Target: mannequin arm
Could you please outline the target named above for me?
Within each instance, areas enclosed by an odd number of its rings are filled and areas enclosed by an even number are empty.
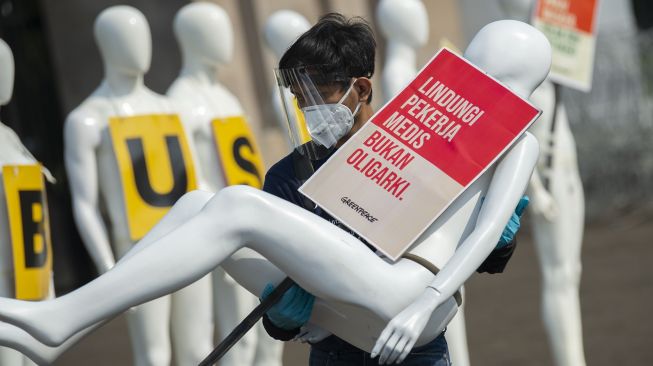
[[[109,270],[115,263],[106,228],[99,209],[99,195],[98,176],[95,147],[99,144],[100,134],[97,122],[93,123],[93,119],[71,115],[66,122],[64,130],[65,149],[64,156],[71,191],[73,214],[80,235],[99,273],[103,273]]]
[[[481,207],[474,230],[470,234],[460,245],[454,254],[434,280],[415,301],[392,319],[380,336],[372,352],[373,357],[380,353],[379,362],[401,362],[410,351],[436,308],[447,299],[452,296],[475,271],[495,247],[504,228],[525,190],[537,160],[538,152],[538,141],[530,134],[526,133],[497,165],[482,207]]]

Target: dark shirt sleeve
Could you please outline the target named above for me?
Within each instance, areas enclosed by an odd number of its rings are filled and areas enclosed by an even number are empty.
[[[268,334],[270,336],[274,339],[282,341],[289,341],[293,339],[300,332],[300,328],[290,329],[292,330],[287,330],[278,327],[273,324],[266,314],[264,314],[262,321],[264,328]]]
[[[477,270],[478,273],[487,273],[494,274],[503,272],[509,260],[513,254],[515,250],[517,244],[516,235],[512,241],[502,248],[493,250],[490,254]]]

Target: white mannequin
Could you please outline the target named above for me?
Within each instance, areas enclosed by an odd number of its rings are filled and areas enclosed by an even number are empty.
[[[541,118],[530,130],[540,142],[541,154],[528,189],[528,193],[532,199],[531,207],[534,238],[543,280],[542,303],[542,316],[556,365],[585,365],[583,346],[579,293],[581,266],[580,258],[584,225],[584,195],[578,167],[575,142],[569,124],[565,108],[556,92],[554,84],[547,79],[531,96],[531,102],[543,111]],[[508,16],[517,19],[524,19],[528,17],[533,2],[529,0],[501,0],[500,4]],[[548,179],[548,187],[543,183]]]
[[[46,344],[57,345],[79,330],[128,307],[175,290],[198,279],[220,264],[238,281],[255,294],[259,294],[270,280],[277,283],[287,274],[302,287],[317,297],[310,323],[334,333],[350,343],[380,356],[381,360],[401,358],[416,344],[421,346],[440,334],[457,309],[452,295],[476,269],[493,249],[527,185],[538,156],[538,143],[532,135],[525,133],[508,152],[465,191],[429,228],[410,249],[442,269],[437,276],[415,262],[403,259],[391,264],[377,256],[362,243],[337,227],[297,206],[265,193],[245,186],[228,187],[215,194],[199,191],[189,193],[179,200],[163,221],[156,226],[110,271],[68,295],[46,302],[32,303],[0,298],[0,318],[21,327]],[[466,51],[465,57],[510,87],[522,97],[526,97],[545,79],[550,63],[550,47],[544,36],[532,27],[516,21],[500,21],[488,25],[479,32]],[[267,260],[257,257],[245,257],[235,252],[246,246],[262,254]],[[106,301],[95,303],[96,296],[108,292],[114,295]],[[142,280],[127,286],[123,285],[138,275]],[[193,266],[178,266],[179,261],[193,261]]]
[[[14,268],[9,223],[5,199],[4,186],[1,182],[3,174],[0,170],[0,297],[15,297]],[[5,165],[30,165],[37,164],[36,160],[22,144],[17,135],[8,127],[0,121],[0,168]],[[0,106],[6,105],[10,100],[13,93],[14,77],[14,60],[11,50],[5,42],[0,39]],[[13,349],[0,347],[0,365],[32,365],[31,361]],[[51,293],[55,290],[51,287]]]
[[[199,186],[215,193],[226,185],[214,139],[211,122],[216,117],[242,116],[244,112],[237,98],[226,89],[217,79],[218,68],[231,61],[233,50],[233,29],[227,14],[219,5],[203,2],[189,4],[180,9],[175,18],[174,31],[182,51],[183,67],[180,74],[170,87],[167,93],[180,109],[184,121],[190,130],[196,148],[199,167],[202,171]],[[220,333],[224,338],[258,303],[258,299],[236,283],[220,267],[213,272],[214,312]],[[283,344],[269,337],[260,322],[238,342],[221,360],[221,364],[238,366],[243,365],[281,365]]]
[[[414,78],[418,71],[416,63],[417,50],[425,45],[428,39],[429,30],[428,15],[423,3],[418,0],[381,0],[377,9],[377,20],[382,33],[387,42],[385,64],[382,73],[382,82],[384,94],[384,102],[388,102],[391,98],[397,94]],[[469,366],[469,358],[465,327],[464,310],[465,300],[463,304],[447,327],[445,335],[449,349],[452,363],[458,366]],[[460,291],[464,294],[462,287]]]
[[[275,66],[287,49],[304,33],[309,29],[311,25],[303,15],[291,10],[280,10],[275,12],[267,19],[263,32],[266,43],[275,56]],[[275,113],[275,117],[282,131],[287,131],[288,129],[285,113],[282,106],[277,85],[273,85],[271,93],[272,98],[271,102]],[[289,140],[290,149],[295,148]],[[295,114],[289,113],[288,116],[295,117]],[[292,98],[289,92],[285,97]],[[291,122],[298,124],[296,119]]]
[[[151,57],[151,36],[146,19],[137,9],[127,6],[116,6],[105,9],[97,18],[95,24],[95,35],[104,64],[105,76],[101,84],[83,103],[70,113],[65,123],[65,162],[71,186],[74,218],[82,238],[100,274],[108,271],[114,264],[114,255],[119,258],[132,248],[133,243],[128,232],[121,182],[108,129],[109,117],[151,114],[168,114],[174,111],[165,98],[147,89],[143,83],[143,75],[149,68]],[[171,297],[165,297],[131,310],[127,315],[135,365],[169,365],[171,356],[170,339],[172,335],[178,365],[195,365],[211,348],[210,283],[203,281],[175,295],[171,304]],[[106,222],[100,210],[106,209]],[[170,333],[170,322],[173,329]]]
[[[418,71],[416,63],[417,50],[425,45],[428,40],[429,28],[428,14],[423,3],[418,0],[381,0],[377,9],[377,17],[381,32],[387,42],[386,46],[385,63],[382,73],[382,84],[384,92],[384,101],[388,101],[403,89],[414,77]]]

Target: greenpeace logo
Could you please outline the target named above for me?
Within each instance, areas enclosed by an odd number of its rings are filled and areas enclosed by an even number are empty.
[[[341,202],[359,214],[370,222],[373,223],[379,220],[377,218],[373,216],[366,210],[347,197],[341,197]]]

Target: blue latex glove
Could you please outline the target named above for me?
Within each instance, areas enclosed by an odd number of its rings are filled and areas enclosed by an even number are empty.
[[[297,285],[294,285],[286,291],[282,297],[266,314],[272,323],[276,326],[283,329],[288,330],[299,328],[308,322],[313,308],[315,297]],[[275,287],[273,284],[267,284],[260,298],[264,299],[272,293]]]
[[[508,245],[514,238],[520,227],[520,220],[523,213],[525,209],[528,205],[530,200],[528,196],[523,196],[520,200],[516,208],[504,230],[495,249],[500,249]]]

